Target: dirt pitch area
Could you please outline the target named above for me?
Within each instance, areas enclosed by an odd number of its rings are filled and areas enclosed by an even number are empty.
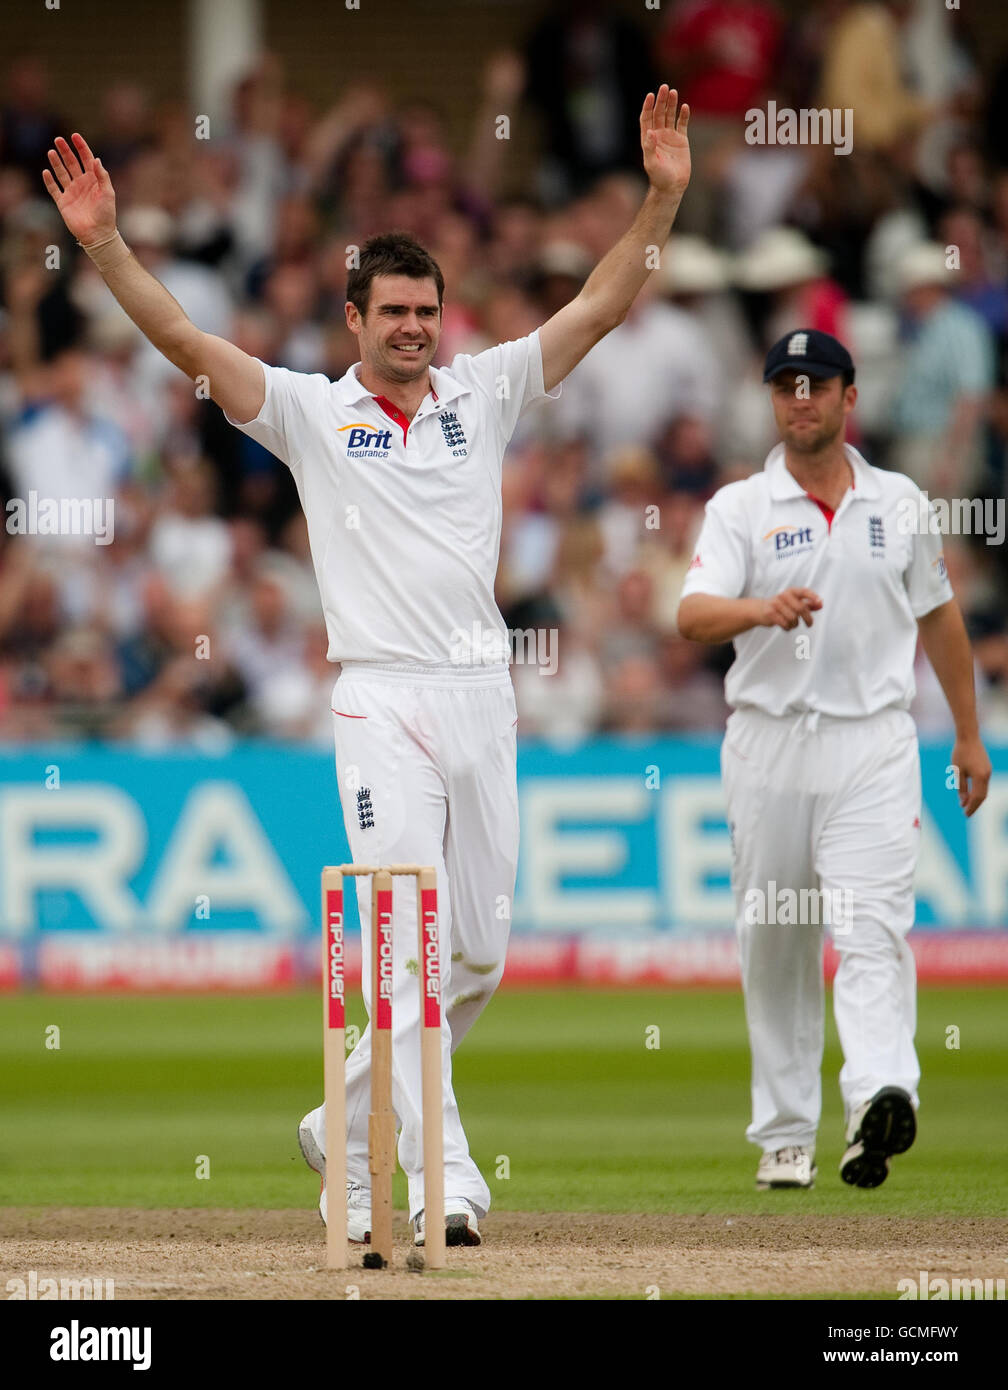
[[[397,1221],[395,1263],[385,1272],[360,1269],[361,1248],[352,1246],[355,1269],[330,1273],[324,1269],[324,1234],[317,1214],[299,1211],[85,1208],[42,1209],[0,1207],[0,1289],[12,1278],[110,1277],[118,1299],[472,1299],[760,1295],[824,1297],[843,1293],[896,1297],[898,1281],[922,1271],[947,1278],[1004,1277],[1008,1271],[1008,1221],[994,1219],[803,1216],[799,1214],[716,1216],[496,1212],[482,1222],[483,1246],[450,1251],[447,1271],[416,1274],[404,1269],[409,1246],[406,1221]]]

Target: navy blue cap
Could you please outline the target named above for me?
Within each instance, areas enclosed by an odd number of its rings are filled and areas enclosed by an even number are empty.
[[[827,333],[812,329],[800,329],[786,335],[772,346],[765,360],[763,379],[767,383],[782,372],[791,371],[819,378],[828,378],[848,372],[854,374],[854,363],[848,351],[841,342]]]

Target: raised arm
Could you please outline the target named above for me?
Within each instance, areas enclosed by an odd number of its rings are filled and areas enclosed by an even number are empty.
[[[690,152],[686,133],[690,108],[684,103],[677,109],[677,93],[663,83],[656,96],[649,92],[639,117],[644,168],[649,180],[647,196],[631,227],[598,264],[576,298],[558,312],[540,329],[545,389],[552,390],[600,339],[620,323],[651,272],[649,246],[663,250],[690,177]]]
[[[202,332],[192,323],[174,297],[134,257],[116,230],[115,194],[108,174],[80,134],[71,135],[76,151],[60,136],[48,154],[53,171],[43,170],[43,180],[68,229],[96,265],[118,302],[149,341],[170,361],[192,379],[205,375],[211,397],[233,417],[243,423],[256,417],[265,399],[264,373],[258,361],[224,339]]]

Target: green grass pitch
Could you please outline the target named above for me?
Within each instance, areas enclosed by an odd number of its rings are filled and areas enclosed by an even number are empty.
[[[470,1142],[499,1209],[708,1213],[795,1209],[826,1214],[1003,1215],[1008,1211],[1008,1168],[1003,1159],[1008,1108],[1008,989],[921,990],[917,1040],[924,1072],[919,1141],[877,1192],[856,1192],[840,1184],[841,1110],[836,1081],[840,1058],[832,1023],[828,1032],[817,1189],[810,1193],[756,1193],[753,1182],[757,1152],[742,1136],[748,1116],[748,1058],[740,995],[731,991],[507,990],[498,993],[455,1057],[456,1089]],[[318,1188],[296,1149],[296,1122],[321,1099],[321,1010],[316,992],[264,996],[104,997],[10,996],[0,1005],[0,1204],[177,1207],[312,1208]],[[59,1049],[45,1047],[50,1024],[59,1027]],[[201,1155],[209,1159],[209,1178],[196,1178]],[[959,1048],[947,1047],[951,1027],[959,1029]],[[352,1018],[363,1020],[359,996],[351,1002]],[[404,1205],[404,1182],[399,1174],[396,1199]]]

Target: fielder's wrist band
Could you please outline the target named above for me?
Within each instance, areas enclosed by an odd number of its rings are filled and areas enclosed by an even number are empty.
[[[78,241],[78,245],[84,250],[100,272],[104,273],[118,265],[132,254],[117,230],[112,236],[102,241],[86,245]]]

